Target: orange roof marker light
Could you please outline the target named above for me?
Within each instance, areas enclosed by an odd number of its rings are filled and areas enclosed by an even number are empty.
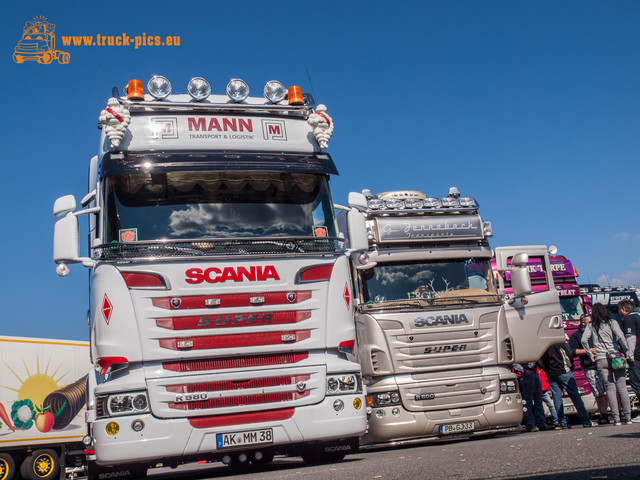
[[[132,100],[143,101],[144,99],[144,94],[143,85],[142,81],[135,79],[129,81],[126,88],[126,92],[128,100]]]
[[[288,101],[289,105],[304,105],[304,100],[300,86],[291,86],[288,90]]]

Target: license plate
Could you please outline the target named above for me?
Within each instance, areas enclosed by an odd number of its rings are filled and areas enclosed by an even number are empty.
[[[271,427],[267,429],[264,429],[240,432],[216,434],[216,441],[218,449],[248,445],[267,444],[273,443],[273,431]]]
[[[461,422],[463,423],[448,424],[439,426],[439,434],[454,434],[463,432],[474,431],[474,422]]]
[[[578,413],[577,412],[577,410],[575,406],[564,406],[564,412],[568,414]]]

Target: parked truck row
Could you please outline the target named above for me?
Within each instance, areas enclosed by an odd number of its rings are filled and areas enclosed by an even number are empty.
[[[347,206],[334,206],[328,183],[338,170],[326,149],[335,125],[323,105],[316,105],[312,96],[274,81],[265,84],[264,98],[250,97],[247,84],[237,78],[228,83],[226,95],[212,95],[208,81],[197,76],[188,84],[188,94],[172,94],[168,79],[156,76],[144,88],[139,80],[129,81],[124,97],[114,90],[99,118],[101,133],[98,154],[89,161],[89,188],[78,209],[74,196],[61,197],[55,204],[54,258],[59,276],[68,275],[70,264],[80,263],[90,271],[89,343],[78,366],[84,365],[86,400],[75,416],[83,426],[82,447],[55,438],[52,459],[69,468],[68,456],[83,451],[90,477],[143,476],[151,465],[175,466],[194,460],[219,461],[232,465],[269,462],[275,454],[300,455],[307,463],[339,459],[362,446],[392,444],[514,431],[521,423],[522,401],[510,363],[536,361],[551,344],[564,341],[563,319],[553,274],[544,275],[544,287],[533,292],[527,264],[536,258],[543,273],[554,270],[545,246],[490,248],[491,224],[481,218],[476,200],[452,189],[442,197],[414,191],[350,193]],[[30,442],[14,450],[8,424],[2,427],[2,480],[9,480],[35,447]],[[89,243],[86,256],[80,256],[79,216],[88,216]],[[1,404],[10,407],[26,398],[20,392]]]

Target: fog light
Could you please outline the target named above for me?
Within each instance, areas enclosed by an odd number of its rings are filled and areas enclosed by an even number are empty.
[[[200,101],[206,99],[211,93],[211,89],[209,84],[204,78],[200,77],[195,77],[189,82],[188,87],[188,92],[196,101]]]
[[[335,411],[342,411],[344,407],[344,404],[342,400],[338,399],[336,399],[333,403],[333,407]]]
[[[114,422],[109,422],[106,426],[105,430],[108,435],[112,436],[116,435],[119,431],[119,427],[118,423]]]
[[[507,395],[505,397],[505,403],[507,404],[511,404],[512,402],[511,396]]]
[[[397,417],[398,416],[400,415],[400,409],[398,408],[393,408],[392,411],[392,415]]]
[[[92,438],[89,436],[87,435],[83,437],[82,442],[85,446],[87,446],[91,445],[92,441]]]
[[[160,100],[165,98],[171,94],[171,83],[165,77],[158,75],[154,75],[149,81],[147,85],[147,89],[152,96],[157,99]]]
[[[377,410],[375,414],[377,418],[383,418],[385,416],[385,412],[382,410]]]
[[[356,397],[353,401],[353,405],[356,410],[360,410],[362,406],[362,402],[360,398],[358,397]]]
[[[136,432],[140,432],[144,427],[144,423],[142,420],[136,419],[131,424],[131,428]]]
[[[227,86],[226,90],[227,94],[230,98],[236,102],[241,102],[247,98],[249,94],[249,88],[247,84],[243,80],[239,79],[231,79]]]
[[[266,98],[273,103],[277,103],[281,101],[285,98],[286,94],[286,90],[284,86],[278,81],[272,80],[265,85],[263,93],[265,98]]]

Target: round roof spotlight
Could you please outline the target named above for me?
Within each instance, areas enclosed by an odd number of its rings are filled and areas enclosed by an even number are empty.
[[[273,103],[277,103],[281,101],[285,98],[287,92],[283,84],[276,80],[272,80],[267,82],[264,88],[263,94],[265,98]]]
[[[248,97],[249,93],[249,88],[247,84],[243,80],[239,79],[231,79],[227,85],[226,92],[229,97],[236,102],[242,102]]]
[[[195,77],[189,82],[187,90],[189,94],[197,101],[201,101],[207,98],[211,93],[211,88],[208,82],[204,78],[200,77]]]
[[[151,95],[155,98],[159,100],[163,99],[167,97],[171,94],[171,84],[168,79],[163,76],[158,75],[154,75],[149,81],[147,85],[147,89]]]

